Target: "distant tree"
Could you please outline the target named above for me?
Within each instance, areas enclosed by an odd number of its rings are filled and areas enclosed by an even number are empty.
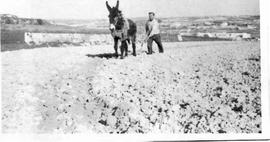
[[[37,19],[37,24],[39,25],[43,25],[44,23],[42,19]]]
[[[6,24],[13,24],[11,19],[10,18],[6,18],[5,23]]]
[[[37,19],[37,25],[43,25],[44,24],[42,19]]]

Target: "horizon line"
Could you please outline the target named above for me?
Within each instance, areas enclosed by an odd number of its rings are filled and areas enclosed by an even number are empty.
[[[250,16],[260,16],[260,14],[251,14],[235,15],[224,15],[221,14],[217,15],[213,15],[197,16],[193,15],[195,16],[163,16],[157,17],[157,19],[172,18],[187,18],[204,17],[233,17]],[[19,18],[23,18],[36,19],[53,20],[107,20],[107,18],[77,18],[79,19],[75,18],[48,18],[32,17],[21,17],[14,14],[6,13],[0,13],[0,15],[13,15],[18,17]],[[132,18],[138,19],[142,18],[146,18],[148,16],[139,16],[135,17],[125,17],[129,19]]]

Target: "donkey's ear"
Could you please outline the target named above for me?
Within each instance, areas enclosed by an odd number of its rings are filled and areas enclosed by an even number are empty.
[[[109,12],[111,9],[111,8],[108,3],[108,1],[106,1],[106,5]]]
[[[116,7],[118,10],[119,6],[119,0],[117,0]]]

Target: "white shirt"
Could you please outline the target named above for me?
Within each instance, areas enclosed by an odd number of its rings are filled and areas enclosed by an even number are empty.
[[[148,37],[154,36],[152,35],[159,34],[160,33],[159,24],[157,20],[155,19],[151,20],[153,21],[148,20],[146,24],[146,32],[150,31],[150,35],[149,33]]]

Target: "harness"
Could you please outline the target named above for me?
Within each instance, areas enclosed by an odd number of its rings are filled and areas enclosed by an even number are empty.
[[[115,27],[113,31],[112,30],[112,35],[113,37],[117,37],[121,39],[121,41],[127,40],[129,38],[128,35],[128,31],[130,27],[129,28],[129,23],[127,19],[123,18],[118,18],[115,23]]]

